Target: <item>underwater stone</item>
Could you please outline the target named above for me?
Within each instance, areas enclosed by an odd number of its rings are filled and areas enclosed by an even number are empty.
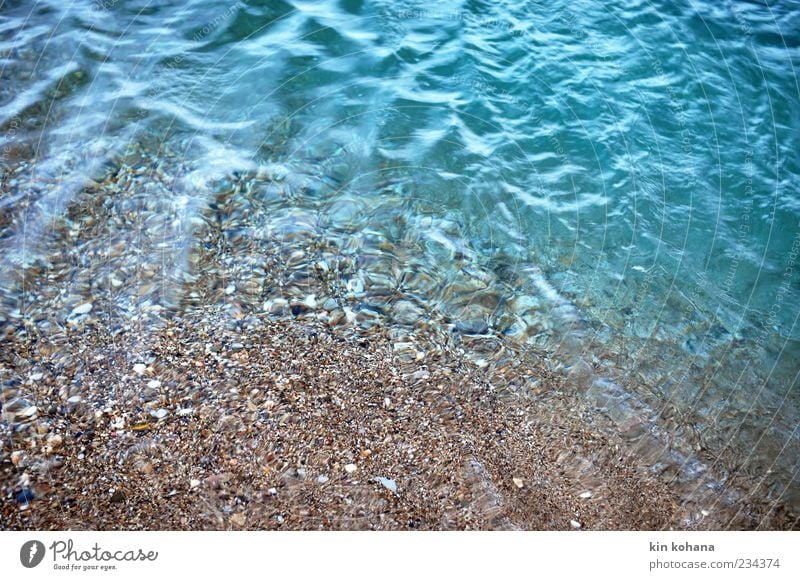
[[[484,334],[488,332],[488,326],[485,320],[474,318],[464,320],[460,320],[455,323],[455,330],[458,332],[471,335]]]

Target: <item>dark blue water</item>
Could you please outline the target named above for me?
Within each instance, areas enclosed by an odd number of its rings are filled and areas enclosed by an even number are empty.
[[[181,304],[209,201],[230,187],[241,203],[225,228],[248,243],[231,246],[229,261],[244,267],[257,257],[262,238],[295,243],[314,234],[327,238],[356,265],[339,278],[355,305],[377,295],[398,326],[412,326],[423,312],[447,332],[493,337],[521,349],[543,349],[598,408],[634,434],[675,440],[676,456],[690,474],[710,463],[722,476],[745,472],[763,497],[798,505],[800,304],[800,8],[795,2],[534,2],[419,2],[139,1],[3,2],[0,6],[0,133],[5,171],[0,204],[5,319],[23,316],[37,299],[27,294],[18,273],[47,264],[65,238],[54,235],[90,179],[100,181],[135,148],[149,156],[122,185],[136,184],[136,211],[154,213],[135,228],[123,220],[97,234],[99,247],[121,242],[143,262],[159,263],[160,300],[141,302],[142,276],[111,280],[120,315],[136,316],[140,309]],[[487,368],[502,361],[481,351],[470,355]],[[136,241],[157,227],[161,245]],[[712,457],[700,468],[691,454],[700,450]],[[69,287],[51,290],[52,295],[76,293]],[[70,313],[55,297],[50,305]],[[110,263],[102,275],[116,276]]]

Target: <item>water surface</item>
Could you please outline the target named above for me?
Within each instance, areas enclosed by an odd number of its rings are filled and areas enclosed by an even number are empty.
[[[242,277],[221,283],[221,300],[251,283],[257,288],[242,301],[257,310],[278,296],[302,298],[311,267],[332,271],[351,312],[378,313],[400,328],[420,328],[420,319],[465,347],[477,365],[507,364],[501,346],[542,353],[643,448],[665,446],[688,482],[711,470],[722,484],[735,473],[752,478],[753,494],[797,507],[800,270],[800,94],[796,71],[800,47],[800,10],[790,2],[460,2],[98,1],[71,2],[4,2],[0,7],[0,141],[4,173],[0,198],[2,319],[19,320],[44,305],[68,319],[86,284],[108,297],[108,315],[134,319],[155,308],[175,312],[203,301],[188,288],[200,273],[192,256],[211,247],[197,232],[213,221],[226,241],[226,263]],[[329,240],[332,249],[313,264],[301,256],[287,262],[287,286],[263,288],[246,273],[263,266],[266,240],[283,242],[288,249],[312,238]],[[96,202],[112,219],[100,227],[87,218],[87,190],[110,177],[126,193]],[[103,252],[119,245],[139,266],[126,270]],[[64,255],[75,256],[54,281],[43,274]],[[665,460],[642,451],[654,470]]]

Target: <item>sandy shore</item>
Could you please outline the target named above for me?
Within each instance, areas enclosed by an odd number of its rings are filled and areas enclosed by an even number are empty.
[[[537,397],[487,382],[485,372],[450,353],[426,351],[425,343],[397,342],[380,326],[361,334],[314,321],[256,317],[236,318],[210,312],[173,320],[149,336],[98,325],[67,334],[61,344],[7,336],[3,358],[5,431],[0,449],[3,529],[535,529],[539,530],[720,528],[724,522],[681,500],[675,491],[640,465],[622,441],[606,433],[600,421],[543,369],[535,369],[545,387]],[[754,527],[765,522],[756,507],[747,507],[733,526]],[[24,404],[35,400],[35,412]]]

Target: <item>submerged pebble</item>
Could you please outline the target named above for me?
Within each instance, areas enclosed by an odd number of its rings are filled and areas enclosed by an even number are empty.
[[[159,420],[164,418],[168,415],[168,411],[165,409],[161,408],[151,412],[152,416]]]
[[[94,305],[90,302],[85,302],[73,308],[72,313],[73,316],[80,315],[84,315],[90,313]]]
[[[459,320],[455,324],[455,330],[461,333],[471,335],[478,335],[487,333],[489,328],[485,320],[472,318],[474,319]]]
[[[391,492],[396,493],[397,491],[397,483],[392,479],[380,476],[379,476],[374,479]]]
[[[25,455],[23,451],[14,451],[11,455],[11,461],[14,466],[18,466],[25,460]]]

